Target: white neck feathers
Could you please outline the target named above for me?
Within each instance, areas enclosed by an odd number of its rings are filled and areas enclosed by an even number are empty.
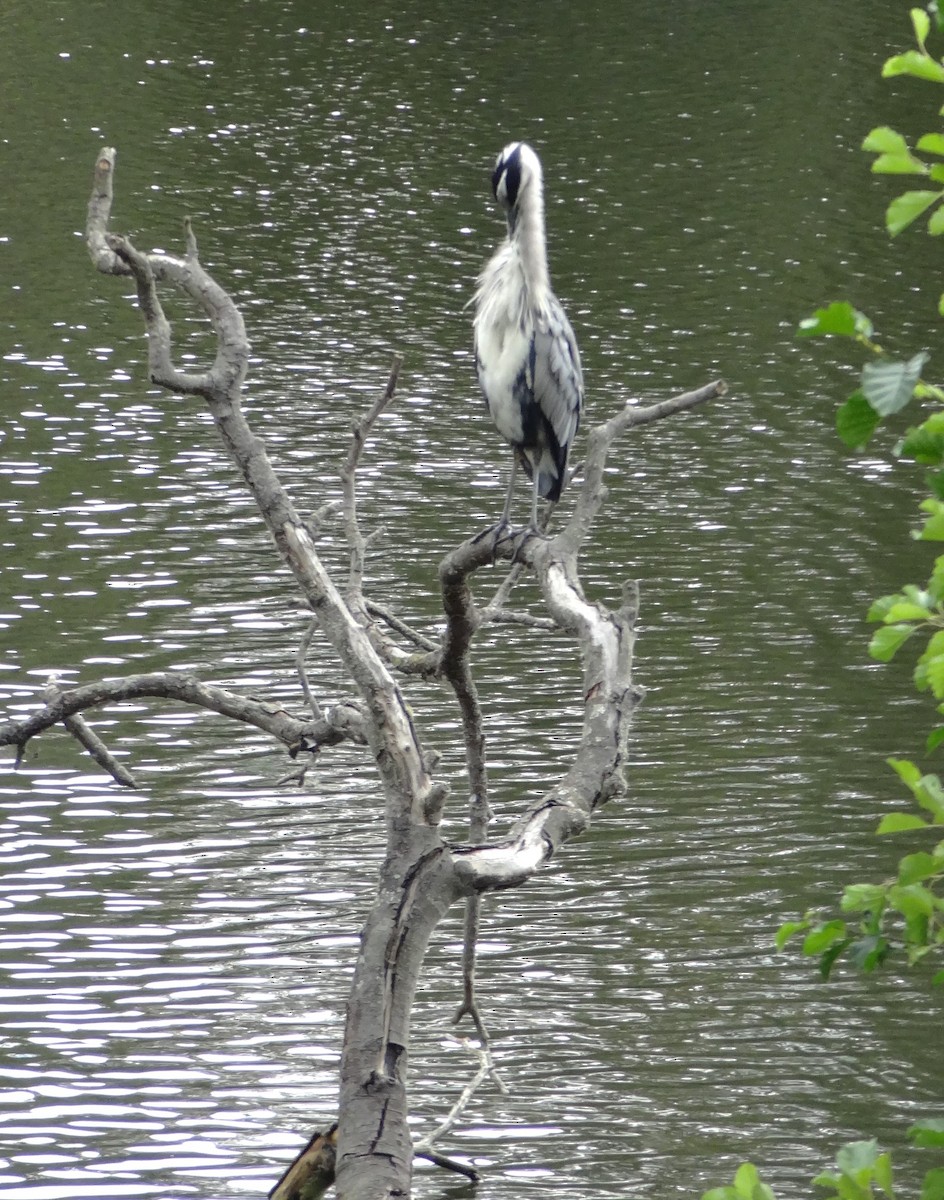
[[[524,281],[531,295],[532,303],[541,303],[550,287],[547,259],[542,174],[536,156],[532,156],[535,161],[523,163],[522,179],[515,209],[514,219],[509,221],[509,240],[519,261]]]

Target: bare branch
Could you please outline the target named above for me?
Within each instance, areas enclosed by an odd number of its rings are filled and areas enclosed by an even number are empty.
[[[434,1165],[462,1175],[469,1179],[473,1184],[480,1181],[480,1174],[472,1167],[459,1161],[432,1150],[415,1151],[416,1156],[430,1162]]]
[[[406,1195],[412,1158],[408,1121],[406,1078],[413,993],[431,931],[456,899],[467,899],[463,1013],[472,1016],[487,1055],[488,1039],[475,1000],[475,949],[481,893],[518,885],[546,862],[567,838],[584,829],[599,806],[622,791],[628,727],[643,694],[631,680],[637,593],[630,584],[616,612],[586,600],[580,584],[576,559],[605,498],[603,476],[608,450],[621,433],[724,394],[723,382],[648,407],[631,405],[593,431],[571,518],[555,537],[521,530],[510,538],[495,529],[466,542],[447,555],[439,568],[446,627],[441,647],[425,642],[368,606],[363,594],[366,541],[358,525],[355,487],[358,464],[371,429],[392,397],[400,361],[395,360],[386,390],[355,429],[342,473],[342,515],[351,557],[344,597],[315,550],[316,524],[306,528],[240,409],[249,350],[243,321],[231,298],[201,267],[192,228],[186,224],[184,258],[141,254],[124,239],[108,236],[115,151],[99,154],[88,218],[88,245],[97,268],[107,274],[134,275],[148,333],[150,377],[165,387],[204,395],[216,427],[320,628],[357,689],[359,702],[322,711],[307,689],[313,722],[239,698],[214,695],[220,710],[273,732],[294,752],[315,749],[330,737],[365,737],[386,795],[387,841],[376,897],[364,927],[354,972],[341,1063],[337,1183],[339,1195]],[[507,838],[488,843],[489,810],[484,723],[470,663],[471,644],[484,619],[509,622],[508,596],[524,569],[534,571],[548,612],[539,628],[553,626],[577,639],[583,670],[583,717],[578,751],[566,775],[523,815]],[[451,682],[461,713],[471,796],[469,845],[447,847],[437,828],[447,788],[432,778],[432,762],[415,728],[410,708],[391,674],[390,665],[406,673],[439,675]],[[156,290],[165,281],[185,292],[211,320],[217,336],[217,357],[205,375],[184,375],[172,365],[171,333]],[[83,689],[73,689],[27,721],[0,726],[0,741],[20,747],[39,730],[73,715],[68,706]],[[500,559],[512,568],[490,605],[479,610],[470,591],[473,573]],[[407,653],[376,622],[407,638],[415,653]],[[107,698],[120,698],[120,686],[113,684]]]
[[[130,268],[107,244],[106,235],[113,199],[113,182],[116,154],[115,148],[103,147],[95,164],[92,194],[88,205],[86,229],[86,242],[92,260],[98,271],[105,274],[130,275]]]
[[[79,715],[63,717],[63,724],[67,731],[85,748],[95,761],[119,783],[130,788],[137,788],[137,783],[133,775],[111,753],[105,744]],[[53,703],[62,696],[62,691],[55,679],[50,679],[44,690],[44,698],[48,704]]]
[[[466,1039],[461,1039],[460,1043],[479,1059],[479,1063],[477,1071],[464,1087],[447,1115],[431,1133],[416,1141],[414,1149],[418,1156],[427,1156],[435,1142],[448,1133],[455,1127],[476,1092],[486,1078],[493,1077],[503,1093],[507,1095],[507,1087],[498,1079],[490,1051],[486,1045],[475,1047]]]
[[[409,641],[419,649],[430,653],[438,652],[440,646],[438,642],[414,629],[400,618],[387,607],[376,602],[368,600],[366,604],[366,609],[369,616],[382,620],[386,624],[394,631]]]
[[[322,719],[322,711],[311,689],[305,665],[305,660],[315,634],[319,628],[317,620],[312,619],[308,626],[300,644],[296,657],[296,665],[303,694],[309,707],[316,719]]]
[[[356,472],[368,438],[375,423],[393,400],[402,360],[398,353],[393,359],[387,384],[384,390],[368,411],[353,427],[349,451],[340,471],[343,500],[343,518],[350,555],[348,586],[348,601],[359,611],[363,610],[363,578],[366,543],[359,526],[356,498]]]
[[[557,558],[565,538],[563,534],[538,548],[535,562],[547,604],[559,623],[579,636],[584,669],[584,714],[580,747],[567,775],[522,817],[506,840],[486,846],[453,848],[457,872],[465,884],[478,891],[497,890],[520,885],[548,861],[563,842],[586,828],[595,809],[624,790],[623,767],[630,723],[644,693],[632,683],[631,672],[638,590],[634,582],[626,585],[621,609],[612,613],[584,598],[573,570],[573,557]]]
[[[148,697],[180,701],[259,728],[281,742],[293,754],[348,740],[363,743],[367,740],[363,710],[349,703],[336,705],[325,717],[315,721],[303,720],[287,712],[282,706],[249,698],[219,687],[204,684],[190,674],[170,672],[145,674],[64,689],[56,688],[43,709],[23,720],[0,723],[0,746],[13,745],[22,748],[31,738],[56,725],[75,718],[78,713],[104,705]]]
[[[558,629],[557,623],[553,619],[506,608],[495,608],[490,601],[488,606],[480,612],[482,624],[489,623],[495,624],[516,625],[529,629],[552,632]]]
[[[250,350],[243,320],[231,297],[212,279],[195,258],[192,233],[188,235],[188,257],[184,260],[156,255],[145,256],[151,279],[132,254],[127,265],[135,270],[149,336],[159,341],[166,336],[157,314],[154,281],[166,280],[187,293],[210,318],[217,336],[217,354],[203,394],[225,447],[240,470],[285,562],[289,566],[328,639],[360,691],[369,713],[372,747],[386,789],[391,820],[405,800],[413,817],[424,823],[432,785],[424,766],[424,755],[408,709],[394,681],[335,586],[315,550],[313,542],[274,471],[262,442],[252,433],[240,409],[240,394]],[[102,260],[97,254],[110,213],[114,152],[106,149],[99,154],[89,218],[88,240],[97,266]],[[173,389],[174,377],[160,376],[155,381]],[[167,365],[159,345],[160,370]],[[101,265],[109,270],[112,260],[107,258]]]
[[[575,552],[588,537],[594,521],[606,495],[606,488],[603,481],[607,458],[614,441],[626,430],[662,419],[693,408],[725,394],[728,386],[719,380],[701,388],[672,397],[649,406],[640,406],[629,403],[615,416],[591,429],[588,440],[587,455],[582,465],[583,477],[572,516],[561,534],[568,551]]]
[[[144,315],[148,333],[149,374],[151,381],[181,394],[196,394],[205,395],[211,386],[210,374],[194,375],[176,370],[171,360],[171,328],[166,318],[157,293],[153,271],[148,256],[137,251],[128,240],[118,235],[107,234],[106,244],[129,268],[136,281],[139,305]]]

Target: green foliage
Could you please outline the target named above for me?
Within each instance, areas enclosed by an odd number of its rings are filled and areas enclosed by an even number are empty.
[[[824,1172],[814,1178],[813,1183],[827,1190],[827,1194],[840,1200],[871,1200],[875,1195],[876,1186],[886,1197],[894,1198],[891,1160],[889,1154],[880,1152],[876,1142],[872,1140],[849,1143],[841,1149],[837,1155],[835,1171]]]
[[[825,978],[841,957],[865,971],[873,971],[896,951],[912,965],[944,947],[944,842],[901,857],[896,876],[882,883],[856,883],[846,888],[841,900],[842,917],[828,918],[812,912],[782,925],[776,939],[779,950],[801,933],[803,953],[816,959]],[[921,422],[905,430],[894,452],[926,469],[929,494],[919,503],[924,520],[912,536],[922,541],[944,541],[944,391],[921,378],[930,358],[924,350],[905,360],[890,356],[877,341],[870,318],[847,302],[833,302],[802,321],[797,333],[806,337],[828,336],[849,338],[869,351],[857,387],[837,411],[836,426],[840,438],[851,450],[865,447],[884,423],[916,401],[924,402]],[[889,663],[907,646],[915,651],[912,668],[914,687],[934,698],[938,713],[944,714],[944,555],[937,557],[925,585],[905,584],[899,592],[875,600],[867,618],[878,627],[870,639],[869,654],[878,661]],[[921,135],[912,147],[905,136],[888,126],[877,126],[865,137],[863,149],[874,156],[872,172],[892,176],[920,176],[933,186],[906,190],[890,201],[885,226],[894,237],[927,213],[929,234],[944,234],[944,132],[934,131]],[[876,831],[884,835],[925,833],[944,823],[944,788],[937,774],[925,773],[909,760],[888,760],[918,809],[885,814]],[[944,32],[944,22],[936,4],[910,10],[916,47],[886,61],[883,76],[906,76],[944,85],[944,62],[932,56],[927,44],[933,30]],[[944,743],[943,724],[931,730],[924,747],[929,755]],[[852,1190],[837,1190],[837,1195],[872,1194]],[[944,982],[944,971],[937,972],[934,982]],[[938,309],[944,315],[944,294]]]
[[[944,841],[927,844],[901,856],[895,877],[879,883],[859,882],[845,887],[840,904],[842,916],[824,917],[814,911],[782,924],[775,938],[778,951],[801,934],[803,954],[816,958],[824,979],[842,956],[864,972],[874,971],[894,952],[903,953],[912,966],[944,946]],[[900,439],[895,452],[927,469],[928,496],[920,504],[926,519],[914,536],[923,541],[944,541],[944,391],[920,379],[930,357],[924,351],[902,361],[890,358],[875,340],[871,320],[847,302],[833,302],[799,323],[800,336],[838,336],[852,339],[870,352],[858,386],[838,410],[836,425],[841,440],[852,449],[864,448],[885,420],[898,414],[915,399],[938,405]],[[919,648],[912,676],[917,690],[931,694],[944,714],[944,557],[937,557],[925,586],[910,584],[873,602],[867,620],[878,625],[868,648],[873,658],[890,663],[908,642]],[[921,175],[940,188],[904,191],[887,206],[886,227],[894,236],[929,210],[928,231],[934,237],[944,232],[944,162],[929,162],[921,155],[944,157],[944,132],[925,133],[912,148],[901,134],[884,125],[870,131],[862,148],[876,156],[871,169],[879,175]],[[856,1141],[839,1150],[834,1169],[820,1173],[812,1181],[831,1200],[897,1200],[893,1186],[891,1157],[873,1141]],[[944,787],[938,774],[924,772],[908,758],[887,760],[917,809],[884,815],[876,832],[885,835],[910,834],[928,838],[935,826],[944,826]],[[927,11],[915,7],[910,14],[917,47],[887,60],[883,76],[907,75],[944,85],[944,62],[932,57],[926,45],[934,27],[944,33],[944,15],[934,0]],[[739,1167],[732,1185],[706,1191],[701,1200],[776,1200],[752,1163]],[[910,1128],[909,1137],[920,1148],[944,1149],[944,1119],[924,1118]],[[944,1200],[944,1168],[933,1168],[924,1175],[919,1200]],[[944,741],[944,725],[930,732],[925,749],[931,755]],[[944,970],[938,970],[931,983],[944,985]],[[944,294],[937,307],[944,317]]]
[[[834,1169],[821,1172],[811,1182],[821,1190],[826,1200],[875,1200],[883,1196],[891,1200],[897,1200],[893,1184],[892,1162],[889,1153],[882,1151],[875,1140],[849,1142],[838,1151]],[[712,1189],[702,1195],[701,1200],[777,1200],[772,1190],[762,1179],[756,1167],[749,1162],[739,1166],[731,1185]],[[922,1119],[907,1131],[914,1144],[924,1148],[944,1148],[944,1119]],[[944,1168],[932,1168],[924,1176],[919,1200],[944,1200]]]
[[[751,1163],[744,1163],[737,1170],[732,1185],[713,1189],[703,1194],[702,1200],[776,1200],[770,1187],[761,1181],[758,1171]]]

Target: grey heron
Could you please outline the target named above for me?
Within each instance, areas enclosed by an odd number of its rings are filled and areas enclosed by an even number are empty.
[[[583,401],[583,381],[579,352],[571,324],[551,287],[546,250],[542,168],[537,153],[524,142],[511,142],[499,153],[492,176],[492,189],[507,218],[507,236],[481,272],[474,298],[474,332],[476,372],[490,415],[499,432],[513,447],[512,471],[501,524],[508,524],[518,462],[533,481],[531,526],[536,529],[538,496],[557,503],[564,483],[569,449],[577,432]]]

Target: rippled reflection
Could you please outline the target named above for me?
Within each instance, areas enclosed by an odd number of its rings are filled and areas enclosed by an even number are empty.
[[[32,711],[51,672],[67,684],[144,670],[182,670],[298,706],[293,660],[306,618],[197,402],[151,390],[130,286],[90,274],[78,238],[91,155],[104,139],[120,146],[117,221],[147,246],[180,247],[179,215],[193,215],[204,259],[236,293],[252,335],[253,359],[246,409],[304,512],[334,498],[351,419],[383,388],[394,348],[406,354],[399,398],[364,461],[362,517],[385,532],[369,567],[377,595],[417,622],[436,620],[435,569],[443,550],[499,513],[508,462],[474,391],[466,300],[501,227],[487,200],[487,164],[510,135],[531,137],[545,154],[554,281],[578,329],[589,381],[589,424],[632,395],[661,396],[724,374],[732,396],[712,410],[638,432],[612,459],[605,523],[583,562],[588,593],[614,602],[624,575],[643,585],[638,676],[649,692],[635,732],[631,793],[531,887],[489,902],[482,951],[482,997],[509,1096],[479,1093],[449,1147],[485,1168],[490,1197],[695,1196],[747,1156],[765,1166],[778,1193],[798,1192],[844,1138],[873,1135],[897,1148],[908,1121],[940,1097],[941,1059],[925,1034],[931,1005],[920,981],[840,979],[827,986],[770,942],[784,916],[833,898],[847,877],[882,877],[895,855],[869,832],[894,791],[881,758],[913,750],[917,711],[897,677],[866,664],[860,608],[923,567],[902,548],[914,482],[879,457],[843,458],[828,427],[849,375],[832,348],[797,347],[792,328],[815,305],[844,293],[919,346],[928,335],[915,295],[940,289],[913,245],[887,246],[856,147],[888,97],[863,83],[905,28],[882,9],[841,27],[812,0],[793,6],[794,40],[757,0],[707,6],[546,5],[470,18],[448,5],[365,6],[125,4],[121,22],[99,1],[0,12],[0,76],[9,82],[9,149],[18,185],[0,204],[0,270],[4,283],[0,440],[0,700],[12,716]],[[346,987],[384,833],[372,773],[353,750],[318,760],[302,790],[277,784],[289,766],[264,738],[205,715],[144,702],[101,710],[93,724],[143,785],[130,794],[107,784],[62,732],[32,743],[19,770],[0,765],[0,1193],[11,1200],[260,1196],[313,1127],[333,1119]],[[482,637],[476,662],[488,719],[497,832],[570,761],[582,687],[566,647],[506,627]],[[472,1067],[449,1022],[459,993],[459,912],[438,929],[418,999],[413,1077],[417,1128],[441,1119]],[[457,717],[439,687],[415,687],[410,699],[455,793],[446,833],[463,839]],[[213,350],[206,322],[169,303],[184,364],[197,367]],[[344,683],[315,646],[316,686],[331,703]],[[440,1196],[444,1181],[421,1166],[416,1194]],[[324,556],[343,570],[343,545],[329,529]]]

